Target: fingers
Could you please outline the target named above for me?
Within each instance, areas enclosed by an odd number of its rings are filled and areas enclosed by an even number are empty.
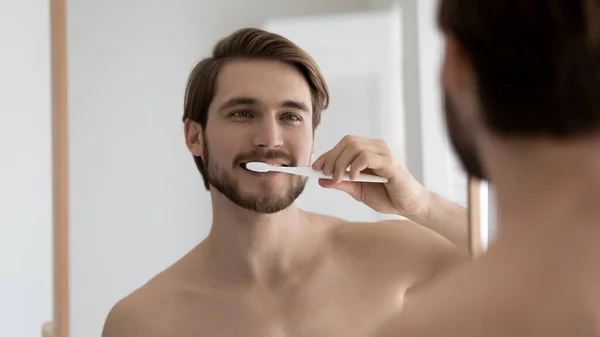
[[[321,187],[328,188],[336,189],[344,192],[348,194],[357,200],[361,201],[362,185],[352,182],[344,181],[336,183],[331,180],[327,179],[319,179],[318,183]]]
[[[382,169],[386,161],[390,162],[391,152],[386,141],[375,139],[368,139],[352,136],[346,136],[332,149],[319,157],[312,166],[314,170],[321,170],[324,174],[333,176],[333,183],[339,183],[350,166],[350,178],[355,179],[364,169],[370,169],[375,170]]]
[[[333,168],[332,173],[334,182],[340,182],[346,172],[347,169],[361,153],[360,149],[355,143],[351,143],[346,146],[337,159],[333,164]]]
[[[369,139],[353,136],[345,136],[335,147],[320,156],[312,165],[313,169],[322,171],[327,174],[332,174],[334,170],[335,164],[341,153],[349,146],[351,146],[353,151],[358,152],[361,150],[367,150],[375,153],[384,154],[388,144],[384,141],[375,139]]]
[[[323,165],[322,170],[324,174],[329,175],[333,174],[337,163],[340,156],[348,146],[348,142],[339,142],[334,148],[324,155],[324,161]],[[341,165],[338,162],[337,166]]]
[[[323,154],[313,163],[312,168],[316,170],[319,170],[328,175],[331,174],[332,168],[339,155],[347,145],[343,138],[334,148],[328,151]]]
[[[351,180],[355,180],[363,170],[369,168],[369,157],[368,153],[364,152],[357,156],[357,157],[351,165],[349,175]]]
[[[326,153],[321,156],[323,163],[322,170],[324,174],[330,175],[334,174],[336,166],[338,167],[342,164],[338,162],[341,154],[345,152],[349,146],[355,146],[356,141],[354,139],[355,137],[350,136],[346,136],[332,149]],[[344,157],[344,161],[349,158]]]
[[[371,173],[388,179],[393,177],[395,170],[392,159],[381,155],[369,152],[362,152],[350,166],[350,170],[349,175],[352,180],[356,180],[361,173]]]

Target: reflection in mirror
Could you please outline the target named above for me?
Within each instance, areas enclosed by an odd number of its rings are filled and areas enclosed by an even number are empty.
[[[56,315],[68,316],[69,336],[121,336],[131,329],[144,336],[149,331],[184,336],[190,331],[205,331],[207,335],[234,335],[239,330],[250,336],[290,332],[311,335],[366,335],[386,316],[399,309],[409,280],[415,287],[464,259],[468,251],[467,180],[445,140],[437,79],[441,44],[433,23],[434,9],[403,1],[403,8],[358,0],[282,2],[260,1],[231,4],[198,1],[164,2],[151,7],[113,1],[68,3],[68,149],[69,164],[68,309]],[[272,59],[231,61],[219,69],[214,94],[206,110],[191,109],[183,126],[185,84],[199,60],[210,55],[215,43],[244,27],[257,27],[283,36],[307,52],[317,62],[331,99],[314,134],[309,122],[315,117],[301,107],[313,106],[318,88],[298,69]],[[339,144],[350,144],[338,163],[347,156],[360,159],[391,180],[388,184],[322,186],[317,180],[309,180],[294,204],[286,208],[282,202],[303,179],[285,174],[258,175],[243,169],[244,160],[280,160],[279,164],[309,165],[322,157],[326,166],[335,163],[336,156],[320,157]],[[205,160],[213,190],[207,191],[191,155]],[[201,111],[209,111],[207,126],[202,125]],[[209,83],[209,72],[197,78],[198,83]],[[192,83],[191,98],[201,89]],[[360,326],[347,326],[347,321],[362,322]],[[420,46],[427,45],[435,52],[426,51]],[[251,37],[260,41],[262,32]]]

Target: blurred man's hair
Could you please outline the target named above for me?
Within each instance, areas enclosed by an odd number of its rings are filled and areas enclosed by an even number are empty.
[[[208,118],[208,109],[214,97],[217,79],[224,64],[229,61],[239,59],[256,59],[280,61],[294,66],[305,78],[310,88],[312,99],[312,118],[313,130],[319,125],[322,111],[326,109],[329,103],[329,91],[326,83],[316,63],[309,54],[289,40],[279,35],[254,28],[245,28],[237,31],[219,41],[215,46],[212,52],[212,56],[201,60],[193,69],[188,79],[185,96],[183,120],[191,120],[200,124],[202,128],[206,129]],[[195,156],[195,162],[205,182],[205,188],[209,187],[202,158]]]
[[[506,136],[549,136],[557,138],[564,138],[590,134],[600,131],[600,4],[594,0],[441,0],[438,16],[438,24],[443,32],[454,36],[467,55],[474,69],[483,118],[492,131]]]

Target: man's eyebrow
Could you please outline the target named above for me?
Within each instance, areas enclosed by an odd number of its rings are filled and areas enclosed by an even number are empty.
[[[228,100],[221,105],[218,110],[220,111],[240,105],[257,105],[260,103],[258,99],[247,97],[235,97]],[[290,100],[286,100],[280,104],[280,107],[297,109],[306,112],[311,112],[310,108],[304,103],[299,101]]]
[[[310,112],[310,109],[305,103],[297,101],[289,100],[285,100],[281,105],[281,107],[292,108],[300,110],[306,112]]]
[[[218,110],[220,111],[229,108],[240,105],[256,105],[258,104],[258,100],[253,98],[245,97],[235,97],[228,100],[220,106]]]

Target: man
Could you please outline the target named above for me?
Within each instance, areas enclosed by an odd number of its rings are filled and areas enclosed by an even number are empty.
[[[293,203],[303,190],[307,178],[282,173],[253,173],[243,165],[251,160],[289,166],[309,166],[313,155],[314,133],[329,99],[327,86],[316,64],[305,52],[283,37],[256,29],[243,29],[220,41],[210,57],[200,62],[191,73],[186,92],[184,121],[186,143],[195,160],[212,199],[213,223],[208,237],[187,255],[115,305],[108,316],[103,333],[103,337],[166,336],[363,336],[373,332],[386,319],[399,311],[412,290],[430,282],[466,257],[466,210],[424,189],[394,157],[383,141],[348,137],[313,163],[327,174],[334,174],[334,181],[320,181],[323,187],[343,190],[380,212],[404,215],[415,222],[392,221],[370,224],[350,223],[337,218],[301,211]],[[366,169],[389,179],[388,184],[371,184],[339,181],[339,176],[348,166],[353,176]]]
[[[442,81],[446,96],[447,123],[454,146],[469,173],[493,182],[497,194],[500,232],[494,244],[483,257],[458,268],[432,283],[405,306],[401,315],[390,320],[377,336],[426,337],[430,336],[463,337],[479,336],[544,337],[600,336],[600,14],[600,3],[590,0],[514,0],[492,1],[441,0],[439,22],[445,38],[445,53],[442,71]]]

